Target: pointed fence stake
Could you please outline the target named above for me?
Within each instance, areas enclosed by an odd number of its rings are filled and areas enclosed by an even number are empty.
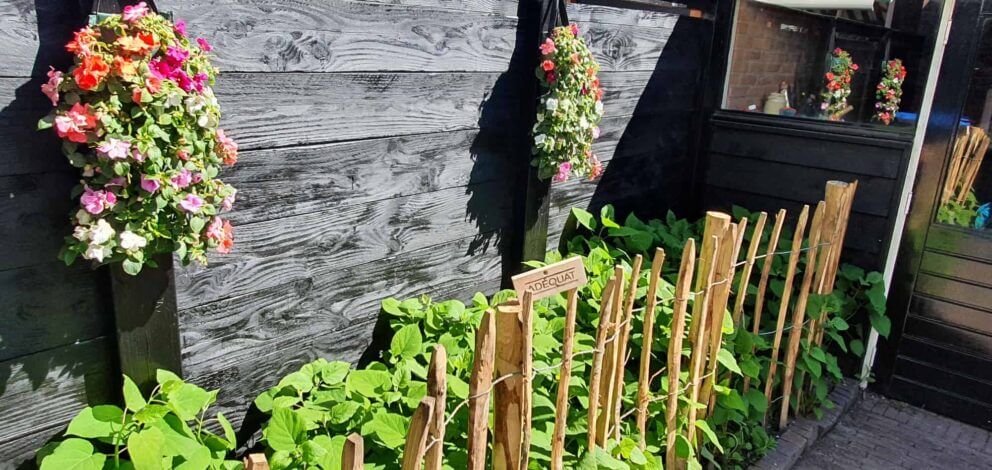
[[[489,390],[492,385],[495,355],[495,313],[491,310],[487,310],[484,314],[479,327],[476,332],[476,346],[472,372],[469,385],[468,448],[468,470],[485,470],[489,428],[490,395]]]
[[[637,411],[636,424],[640,437],[639,445],[642,450],[646,447],[645,437],[646,433],[647,411],[650,388],[650,373],[651,353],[653,342],[655,312],[657,305],[657,293],[661,272],[665,258],[665,251],[661,248],[657,248],[652,262],[647,297],[647,305],[644,313],[637,398]]]
[[[610,317],[610,328],[606,346],[606,353],[604,357],[603,376],[603,382],[600,388],[601,415],[597,422],[597,442],[600,447],[604,448],[613,422],[612,417],[614,406],[614,382],[616,378],[616,369],[618,365],[618,344],[620,337],[624,288],[625,284],[623,268],[619,265],[614,268],[614,276],[618,281],[614,291],[614,295]]]
[[[733,315],[735,329],[741,325],[743,309],[747,293],[747,289],[763,233],[767,218],[767,213],[761,212],[754,227],[745,262],[738,286]],[[740,233],[743,234],[743,229]]]
[[[680,382],[683,336],[685,332],[686,311],[690,295],[695,259],[695,239],[689,238],[683,250],[681,264],[675,289],[675,294],[670,344],[668,350],[667,364],[668,378],[668,398],[666,412],[666,453],[665,468],[674,469],[679,465],[675,449],[675,442],[677,434],[678,398],[681,394]],[[645,350],[650,349],[646,341]]]
[[[555,418],[551,454],[552,462],[551,466],[553,470],[559,470],[563,469],[564,441],[566,436],[568,408],[569,386],[573,359],[575,327],[578,301],[578,288],[572,288],[567,291],[566,296],[567,303],[562,351],[562,361],[560,369],[560,377],[556,399]]]
[[[425,396],[421,401],[412,418],[409,426],[405,445],[403,458],[401,466],[402,470],[421,470],[430,427],[433,416],[435,401],[433,397]]]
[[[758,336],[760,329],[760,325],[764,304],[764,300],[767,289],[770,274],[782,229],[786,216],[786,211],[782,209],[777,213],[764,257],[762,270],[757,288],[754,311],[752,333]],[[745,393],[749,390],[750,382],[750,378],[745,375],[743,389]],[[753,353],[753,344],[751,352]]]
[[[514,374],[519,374],[495,384],[494,393],[494,421],[493,466],[494,470],[517,470],[521,468],[522,419],[523,393],[524,388],[522,375],[524,364],[523,351],[524,333],[521,318],[522,307],[519,301],[511,300],[497,306],[496,329],[495,339],[496,343],[495,368],[497,377]]]
[[[623,327],[618,345],[618,365],[615,372],[614,404],[613,413],[613,432],[615,440],[620,441],[620,416],[622,409],[626,364],[629,357],[628,345],[633,322],[633,305],[635,300],[643,258],[639,253],[634,260],[629,288],[625,305],[625,309],[622,323]]]
[[[599,391],[601,387],[603,363],[605,356],[605,341],[608,333],[614,295],[614,291],[617,287],[617,277],[611,277],[602,291],[602,296],[600,304],[600,317],[597,329],[595,348],[593,355],[593,362],[590,369],[587,428],[587,445],[590,450],[596,445],[597,430],[597,420],[599,409]]]
[[[356,433],[352,433],[346,439],[342,453],[342,470],[362,470],[364,467],[364,441],[360,434]]]
[[[717,252],[719,248],[719,239],[713,236],[704,239],[702,254],[697,272],[697,281],[699,281],[698,272],[703,270],[708,274],[697,283],[697,292],[693,304],[690,331],[691,348],[689,384],[689,403],[687,415],[687,441],[694,446],[696,433],[696,419],[698,411],[695,405],[699,398],[702,371],[706,354],[705,343],[707,331],[706,324],[708,319],[709,303],[713,290],[710,286],[713,282]],[[695,335],[692,334],[695,329]]]
[[[427,394],[435,399],[428,441],[430,446],[425,456],[425,470],[441,470],[443,458],[444,423],[445,419],[447,386],[446,381],[447,357],[446,350],[443,345],[437,344],[434,350],[428,367],[427,386]]]

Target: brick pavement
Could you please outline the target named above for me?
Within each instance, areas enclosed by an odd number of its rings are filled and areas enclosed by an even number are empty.
[[[803,470],[812,469],[992,469],[992,433],[901,402],[891,400],[868,392],[829,432],[822,436],[808,449],[794,468]]]

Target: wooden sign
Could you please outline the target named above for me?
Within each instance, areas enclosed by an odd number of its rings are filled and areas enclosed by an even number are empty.
[[[581,257],[574,257],[511,277],[513,284],[518,296],[522,297],[524,292],[531,292],[534,300],[546,297],[584,285],[587,281]]]

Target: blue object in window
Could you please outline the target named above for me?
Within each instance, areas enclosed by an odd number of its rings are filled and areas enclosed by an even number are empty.
[[[984,229],[988,226],[990,214],[992,211],[992,203],[985,203],[976,210],[977,216],[974,222],[974,227],[977,229]]]

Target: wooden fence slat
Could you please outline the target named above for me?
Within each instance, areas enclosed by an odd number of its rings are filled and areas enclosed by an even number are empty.
[[[637,254],[634,260],[622,323],[623,327],[618,345],[617,359],[618,365],[615,371],[615,380],[613,418],[613,435],[618,442],[620,438],[620,415],[622,410],[626,365],[629,358],[628,346],[633,322],[633,306],[635,301],[643,259],[643,255]]]
[[[600,388],[601,416],[597,421],[597,442],[599,446],[605,448],[606,439],[612,423],[612,411],[614,407],[614,385],[618,360],[620,323],[622,316],[623,296],[625,284],[624,272],[622,267],[618,265],[614,270],[614,277],[618,280],[613,294],[612,307],[610,315],[609,332],[603,369],[603,382]]]
[[[485,312],[479,327],[476,332],[476,347],[469,387],[468,446],[468,470],[484,470],[486,466],[486,455],[489,429],[490,389],[492,385],[496,342],[495,338],[496,328],[494,312],[490,309]]]
[[[412,418],[408,429],[403,458],[401,466],[402,470],[421,470],[430,427],[433,419],[433,413],[435,405],[435,398],[426,395],[421,401]]]
[[[520,466],[520,453],[522,437],[522,409],[523,377],[518,375],[497,383],[494,389],[494,421],[493,468],[497,470],[519,470]],[[521,374],[523,366],[523,327],[520,316],[522,308],[519,301],[511,300],[497,306],[496,330],[495,339],[496,343],[495,364],[496,376],[500,377],[512,374]]]
[[[740,221],[736,225],[736,235],[734,238],[734,244],[732,258],[734,264],[738,263],[741,247],[742,249],[745,234],[749,222],[747,217],[742,217]]]
[[[715,295],[711,305],[709,333],[709,361],[706,376],[700,397],[700,403],[707,404],[707,417],[711,414],[715,404],[715,396],[712,392],[717,382],[719,366],[718,353],[722,347],[723,331],[723,326],[726,316],[730,293],[734,275],[736,254],[735,250],[738,237],[738,225],[729,223],[731,217],[727,216],[728,226],[724,233],[717,261],[718,265],[716,269],[719,277],[714,280],[718,284],[715,288]]]
[[[590,370],[589,391],[589,400],[587,424],[587,445],[590,450],[596,445],[596,434],[599,403],[599,390],[601,386],[603,364],[605,356],[605,343],[608,332],[614,294],[618,281],[615,277],[611,277],[602,291],[602,298],[600,304],[600,318],[597,330],[595,348],[593,355],[593,362]]]
[[[703,243],[703,251],[699,264],[700,268],[697,272],[697,281],[699,280],[698,271],[707,271],[706,277],[702,278],[702,282],[697,282],[697,294],[694,299],[690,329],[692,349],[690,360],[690,367],[689,384],[690,390],[687,423],[687,438],[690,443],[694,443],[696,434],[695,425],[697,410],[695,404],[699,398],[701,375],[705,354],[705,341],[707,330],[705,326],[708,318],[709,303],[713,289],[706,287],[712,284],[714,275],[717,251],[719,247],[719,238],[712,236],[705,239]],[[694,336],[692,336],[694,326],[696,326]]]
[[[362,470],[364,467],[364,442],[362,436],[357,433],[352,433],[346,439],[342,453],[342,470]]]
[[[566,311],[562,351],[562,362],[560,368],[558,389],[556,398],[555,419],[552,441],[551,457],[552,461],[551,468],[555,470],[563,469],[564,443],[567,425],[569,387],[573,360],[574,342],[578,297],[578,288],[571,288],[566,293]]]
[[[770,274],[782,229],[786,216],[786,210],[780,209],[777,214],[765,253],[761,273],[758,284],[754,310],[752,332],[755,336],[759,334],[765,295],[766,293]],[[749,390],[750,378],[745,375],[743,389],[745,393]]]
[[[646,434],[647,412],[650,388],[650,368],[654,329],[655,312],[657,305],[657,293],[661,272],[665,258],[665,251],[659,247],[655,251],[650,272],[646,306],[643,319],[642,339],[637,398],[637,408],[636,425],[640,436],[639,445],[642,450],[646,448]]]
[[[246,470],[269,470],[269,466],[264,454],[258,453],[254,453],[246,456],[243,460],[243,465]]]
[[[681,370],[682,347],[685,330],[686,312],[691,289],[695,258],[695,241],[691,237],[687,241],[682,253],[682,259],[675,290],[671,335],[667,358],[668,384],[668,398],[666,412],[666,453],[665,468],[673,469],[677,468],[677,456],[675,450],[675,441],[677,433],[678,400],[681,394],[679,377]],[[649,342],[645,342],[644,349],[649,349]]]
[[[738,286],[733,314],[733,318],[735,327],[739,327],[742,323],[743,308],[747,294],[747,289],[763,233],[767,218],[767,212],[761,212],[755,225],[753,231],[742,272]],[[743,236],[743,229],[738,235]]]
[[[816,266],[818,247],[820,239],[821,225],[826,205],[824,201],[820,201],[814,213],[809,234],[809,249],[807,253],[807,263],[794,309],[792,327],[790,333],[784,373],[783,388],[783,396],[778,428],[783,429],[787,423],[790,398],[798,353],[803,332],[803,324],[805,320],[805,312],[811,285]]]
[[[800,255],[809,212],[809,206],[805,205],[800,214],[794,234],[783,290],[776,326],[768,374],[766,379],[764,391],[767,403],[771,403],[771,398],[781,342],[792,290],[792,286]],[[763,423],[767,416],[767,408],[763,418]]]
[[[431,445],[425,456],[425,470],[441,470],[443,457],[443,443],[445,431],[444,426],[446,406],[446,399],[447,385],[446,380],[447,356],[445,347],[438,343],[434,348],[428,368],[427,381],[427,394],[435,399],[428,441]]]
[[[528,466],[532,427],[533,375],[533,310],[534,306],[533,291],[524,291],[522,298],[521,321],[522,326],[521,349],[522,365],[521,370],[523,375],[520,405],[521,420],[520,461],[520,470]]]

